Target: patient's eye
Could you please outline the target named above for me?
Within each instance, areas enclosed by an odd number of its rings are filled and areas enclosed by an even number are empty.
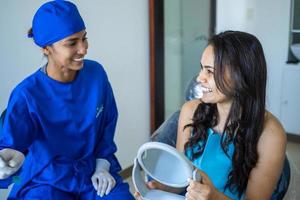
[[[207,73],[210,74],[214,74],[214,70],[211,69],[207,69]]]

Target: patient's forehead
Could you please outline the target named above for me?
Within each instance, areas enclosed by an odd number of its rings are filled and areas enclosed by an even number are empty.
[[[202,66],[209,66],[214,67],[214,50],[212,45],[208,45],[205,49],[202,55],[201,62]]]

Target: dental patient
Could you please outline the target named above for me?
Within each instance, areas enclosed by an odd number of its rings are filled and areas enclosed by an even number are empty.
[[[203,180],[199,181],[190,180],[186,191],[179,191],[163,185],[153,180],[147,183],[150,189],[160,189],[179,193],[184,192],[186,200],[256,199],[263,200],[270,199],[281,174],[285,158],[286,140],[286,134],[280,122],[265,108],[267,68],[262,46],[256,37],[248,33],[236,31],[225,31],[212,37],[202,55],[200,63],[200,71],[197,80],[203,94],[199,95],[199,99],[188,101],[182,107],[179,119],[176,148],[187,156],[197,168]],[[141,199],[140,195],[136,192],[135,197]]]

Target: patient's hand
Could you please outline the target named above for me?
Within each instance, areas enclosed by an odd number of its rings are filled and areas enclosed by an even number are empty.
[[[134,195],[135,199],[138,200],[142,200],[142,199],[139,192],[135,192]]]
[[[5,179],[17,172],[22,165],[24,161],[25,157],[23,153],[19,151],[13,149],[7,148],[0,150],[0,179]]]
[[[184,191],[186,189],[184,188],[176,188],[168,186],[154,180],[150,181],[147,184],[148,188],[151,189],[156,189],[165,191],[178,194]]]
[[[156,189],[166,191],[168,191],[172,188],[161,183],[154,180],[152,180],[146,183],[148,188],[151,189]]]
[[[149,190],[150,189],[154,189],[165,190],[165,187],[168,187],[154,180],[152,180],[146,183],[146,184]],[[139,192],[135,192],[134,195],[135,199],[138,200],[142,200],[142,198]]]
[[[154,189],[161,190],[173,193],[177,193],[177,194],[181,193],[184,189],[185,188],[174,188],[163,184],[157,181],[153,180],[150,181],[146,183],[146,184],[149,190],[150,189]],[[137,200],[142,200],[141,196],[137,191],[136,193],[135,191],[134,196],[136,199]]]
[[[201,176],[202,178],[200,182],[193,180],[190,179],[189,181],[189,185],[187,188],[187,193],[185,194],[186,200],[207,200],[224,199],[224,200],[229,198],[225,196],[225,195],[219,192],[214,186],[207,174],[202,171],[197,169],[197,171]]]

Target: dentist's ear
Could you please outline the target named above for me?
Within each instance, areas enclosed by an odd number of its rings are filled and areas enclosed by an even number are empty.
[[[50,51],[49,50],[49,46],[45,46],[47,47],[43,47],[42,50],[43,54],[46,56],[48,56]]]

